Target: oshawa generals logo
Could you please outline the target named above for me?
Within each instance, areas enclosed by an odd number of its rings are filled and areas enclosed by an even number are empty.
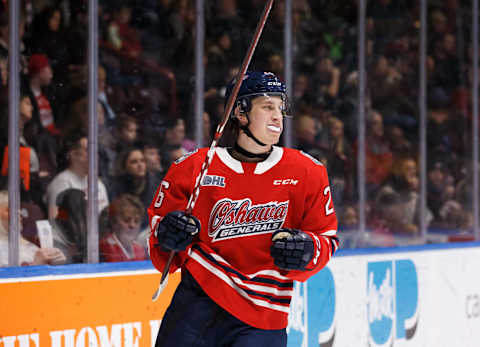
[[[282,227],[288,212],[289,201],[281,202],[271,202],[254,206],[249,198],[241,200],[237,200],[223,199],[218,201],[213,208],[210,216],[209,225],[209,235],[213,242],[232,238],[270,233]]]

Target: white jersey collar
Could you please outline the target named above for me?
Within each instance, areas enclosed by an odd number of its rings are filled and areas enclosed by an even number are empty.
[[[254,173],[258,175],[262,174],[266,172],[277,164],[281,159],[283,155],[283,148],[275,146],[273,146],[272,152],[267,159],[261,162],[257,163]],[[216,153],[222,162],[228,167],[235,172],[239,174],[245,173],[244,172],[241,162],[231,156],[226,148],[216,148]]]

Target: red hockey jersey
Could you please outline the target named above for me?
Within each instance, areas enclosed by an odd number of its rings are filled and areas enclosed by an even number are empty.
[[[209,169],[201,184],[200,193],[192,214],[201,221],[201,230],[192,244],[185,251],[176,253],[169,271],[173,272],[183,267],[188,270],[211,299],[240,320],[252,326],[263,329],[281,329],[287,326],[290,301],[293,293],[293,280],[304,281],[324,267],[338,247],[336,235],[337,224],[326,169],[321,163],[304,153],[296,150],[273,146],[273,151],[267,159],[258,163],[245,163],[234,159],[225,148],[217,148]],[[201,149],[184,156],[173,163],[161,184],[148,211],[152,233],[149,242],[151,259],[157,270],[162,271],[169,254],[154,246],[158,242],[155,233],[157,225],[166,214],[174,210],[185,210],[208,149]],[[286,271],[275,266],[270,251],[272,233],[279,228],[296,228],[308,233],[315,241],[315,254],[306,271]]]

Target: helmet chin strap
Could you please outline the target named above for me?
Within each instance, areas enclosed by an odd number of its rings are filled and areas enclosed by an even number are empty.
[[[247,125],[240,126],[240,129],[244,131],[246,135],[255,141],[258,145],[262,146],[266,146],[268,145],[262,142],[254,136],[252,132],[250,130],[247,123]]]
[[[268,145],[262,142],[253,135],[249,128],[250,122],[249,116],[248,112],[245,112],[243,113],[247,120],[247,124],[245,125],[240,125],[240,129],[243,130],[246,135],[255,141],[258,145],[262,146],[266,146]]]

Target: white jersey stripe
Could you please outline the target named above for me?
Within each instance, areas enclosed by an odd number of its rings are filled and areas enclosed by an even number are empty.
[[[248,276],[246,277],[253,278],[259,276],[268,276],[277,278],[281,280],[289,281],[293,281],[291,279],[285,276],[281,275],[278,271],[274,270],[262,270],[252,274],[245,275]]]
[[[247,277],[251,279],[260,275],[273,277],[280,280],[285,281],[291,281],[291,279],[282,275],[277,271],[273,270],[262,270],[252,274],[243,274]],[[207,253],[211,256],[217,261],[226,265],[230,268],[231,266],[227,261],[217,254],[215,253]]]
[[[337,232],[336,230],[329,230],[320,234],[323,236],[335,236]]]
[[[245,283],[239,278],[235,276],[230,277],[234,280],[233,281],[240,285],[244,286],[252,290],[262,292],[269,293],[273,294],[277,296],[286,296],[291,297],[293,294],[293,289],[289,290],[280,290],[274,287],[271,287],[254,284]]]
[[[289,306],[283,306],[270,303],[263,300],[250,297],[245,291],[240,288],[233,282],[231,278],[224,273],[213,266],[201,257],[200,253],[193,251],[191,255],[191,258],[198,262],[202,266],[227,284],[231,287],[239,294],[246,299],[259,306],[265,307],[271,309],[283,312],[289,314]]]

